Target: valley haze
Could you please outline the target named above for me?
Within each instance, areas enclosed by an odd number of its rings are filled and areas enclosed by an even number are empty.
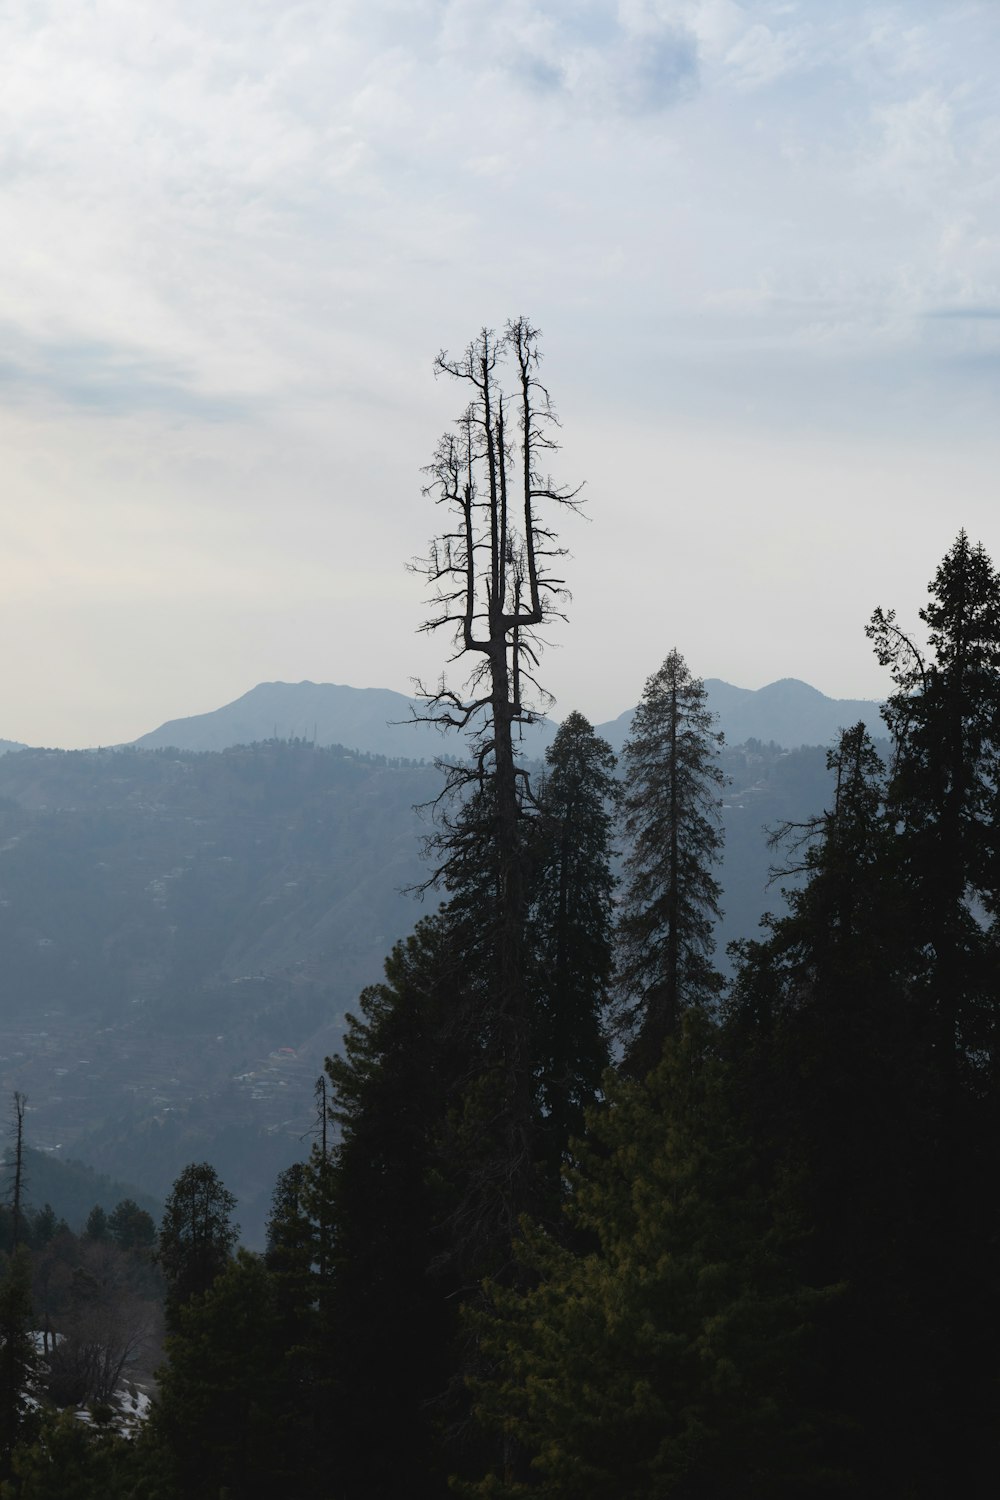
[[[240,1219],[249,1242],[259,1243],[275,1172],[302,1155],[312,1116],[312,1085],[364,986],[380,979],[385,955],[437,901],[432,893],[421,906],[408,891],[427,874],[420,853],[429,822],[417,811],[441,790],[435,755],[460,753],[465,741],[407,721],[414,700],[388,690],[305,683],[263,683],[212,713],[167,722],[132,745],[84,751],[25,748],[0,756],[0,937],[7,959],[0,1033],[0,1089],[29,1095],[31,1144],[72,1157],[161,1198],[187,1161],[210,1158],[240,1198]],[[755,692],[711,681],[708,695],[724,730],[724,918],[717,943],[721,962],[727,940],[754,935],[761,913],[782,900],[768,885],[770,861],[763,827],[820,812],[830,789],[823,746],[861,717],[879,734],[878,704],[828,698],[805,683],[786,678]],[[555,729],[545,720],[526,731],[524,753],[538,761]],[[632,715],[629,710],[597,728],[619,750]]]

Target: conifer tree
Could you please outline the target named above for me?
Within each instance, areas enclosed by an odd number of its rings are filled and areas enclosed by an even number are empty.
[[[868,631],[880,660],[891,669],[896,689],[884,709],[895,749],[886,800],[895,832],[892,874],[903,899],[915,1023],[924,1042],[919,1070],[927,1146],[921,1162],[921,1194],[926,1216],[921,1227],[922,1268],[912,1293],[920,1301],[935,1380],[921,1404],[925,1472],[929,1485],[953,1484],[952,1444],[963,1453],[964,1491],[971,1494],[989,1467],[986,1444],[1000,1441],[982,1373],[995,1359],[1000,1301],[994,1249],[1000,1230],[993,1185],[1000,1167],[1000,1080],[996,1071],[1000,1033],[1000,951],[997,916],[1000,905],[1000,800],[1000,577],[981,545],[973,545],[963,530],[947,553],[929,586],[930,602],[918,613],[928,635],[926,650],[898,625],[894,612],[876,611]],[[974,1480],[969,1465],[981,1464]]]
[[[661,1062],[643,1080],[609,1079],[607,1108],[595,1115],[566,1209],[577,1247],[535,1228],[522,1250],[533,1276],[525,1287],[493,1288],[493,1310],[473,1315],[480,1341],[496,1363],[494,1375],[475,1384],[482,1422],[511,1431],[532,1459],[529,1479],[498,1468],[479,1483],[459,1487],[459,1494],[501,1500],[534,1495],[550,1500],[731,1496],[763,1500],[825,1492],[814,1438],[821,1414],[804,1408],[797,1395],[798,1371],[807,1354],[811,1320],[833,1294],[797,1284],[788,1252],[795,1221],[761,1193],[752,1152],[729,1105],[729,1084],[710,1021],[693,1010],[666,1044]]]
[[[271,1209],[267,1222],[267,1264],[274,1274],[288,1286],[288,1300],[291,1307],[310,1301],[313,1294],[311,1283],[318,1256],[317,1227],[309,1211],[309,1165],[298,1161],[280,1173],[273,1192]]]
[[[77,1411],[71,1408],[60,1412],[46,1411],[41,1414],[35,1439],[19,1446],[14,1456],[12,1478],[0,1487],[1,1500],[95,1500],[131,1500],[140,1493],[144,1500],[175,1500],[176,1493],[153,1480],[146,1484],[134,1461],[133,1444],[105,1425],[82,1422]]]
[[[679,652],[672,649],[659,671],[648,679],[623,750],[623,823],[627,849],[619,931],[618,1024],[629,1043],[628,1065],[637,1072],[655,1066],[666,1038],[675,1032],[685,1009],[713,1001],[721,987],[721,978],[711,964],[713,922],[719,917],[720,886],[711,870],[721,855],[720,790],[725,781],[716,756],[723,736],[715,732],[702,681],[693,677]]]
[[[573,712],[563,721],[546,753],[546,773],[538,791],[538,815],[534,824],[534,864],[531,877],[530,940],[532,952],[539,1129],[555,1184],[569,1140],[583,1132],[585,1110],[596,1098],[609,1057],[605,1025],[612,971],[614,878],[611,867],[611,828],[619,788],[614,776],[615,756],[581,713]]]
[[[214,1500],[226,1493],[248,1500],[268,1500],[276,1494],[300,1495],[300,1462],[281,1339],[282,1325],[276,1302],[274,1281],[261,1258],[241,1250],[219,1271],[206,1291],[193,1295],[178,1309],[167,1346],[168,1361],[159,1378],[159,1397],[145,1443],[161,1452],[164,1468],[177,1496],[190,1500]]]
[[[32,1434],[37,1419],[37,1399],[33,1387],[39,1375],[39,1363],[32,1331],[31,1272],[28,1252],[22,1245],[14,1249],[0,1272],[0,1480],[9,1477],[15,1448]]]
[[[363,1493],[431,1497],[445,1493],[440,1431],[445,1419],[445,1390],[458,1358],[455,1342],[461,1276],[480,1252],[475,1238],[482,1216],[470,1228],[462,1215],[466,1199],[455,1190],[455,1136],[460,1133],[461,1097],[468,1080],[468,1042],[459,1025],[469,1013],[459,994],[464,978],[464,955],[447,907],[424,922],[386,959],[386,980],[362,993],[359,1016],[349,1016],[343,1054],[328,1060],[332,1121],[340,1128],[329,1171],[330,1215],[333,1227],[329,1323],[330,1378],[339,1427],[335,1495]]]
[[[747,1133],[765,1169],[764,1185],[788,1184],[808,1231],[797,1252],[798,1273],[808,1285],[841,1284],[844,1290],[822,1328],[822,1342],[813,1371],[812,1400],[840,1416],[844,1434],[831,1452],[864,1493],[884,1493],[898,1477],[898,1450],[917,1397],[924,1331],[910,1301],[927,1239],[920,1206],[928,1144],[919,1017],[912,1004],[900,898],[892,863],[894,832],[884,810],[885,769],[862,723],[844,732],[827,757],[833,780],[830,809],[807,825],[780,830],[789,853],[782,873],[805,875],[804,883],[787,891],[788,914],[768,920],[768,937],[739,946],[737,973],[726,1006],[726,1045],[733,1062],[733,1086]]]
[[[814,1395],[839,1417],[843,1433],[835,1448],[859,1496],[987,1493],[998,1431],[995,1409],[997,1275],[991,1246],[996,1242],[997,1115],[984,1042],[995,1019],[1000,967],[982,911],[989,912],[997,713],[996,579],[991,564],[961,536],[931,583],[932,603],[922,613],[934,653],[926,658],[887,614],[877,611],[870,633],[898,685],[886,708],[894,752],[886,774],[861,725],[843,735],[829,762],[837,780],[832,809],[807,832],[816,835],[799,864],[808,878],[764,942],[744,944],[727,1026],[749,1133],[774,1179],[794,1182],[802,1215],[811,1228],[798,1263],[806,1281],[840,1280],[846,1290],[823,1334]]]
[[[87,1238],[95,1240],[105,1240],[108,1236],[108,1216],[101,1204],[95,1204],[89,1212],[84,1229],[84,1233]]]
[[[952,1089],[962,1071],[996,1050],[996,1010],[990,972],[994,946],[969,899],[980,902],[995,919],[1000,912],[1000,839],[997,816],[1000,779],[1000,577],[981,545],[972,545],[963,530],[944,558],[929,586],[930,602],[918,612],[929,638],[926,652],[898,625],[894,611],[876,611],[867,630],[880,661],[890,667],[896,689],[884,707],[895,748],[888,802],[898,828],[897,853],[898,877],[909,898],[913,938],[921,950],[929,1003],[938,1025],[937,1049],[943,1088]]]
[[[240,1231],[231,1219],[237,1200],[225,1187],[214,1168],[208,1162],[187,1166],[175,1182],[166,1203],[160,1229],[157,1257],[167,1282],[166,1310],[169,1327],[176,1327],[179,1310],[191,1297],[205,1292],[226,1266]]]
[[[150,1214],[141,1208],[131,1199],[122,1199],[107,1218],[107,1231],[113,1241],[123,1250],[132,1251],[151,1250],[155,1243],[157,1234],[155,1222]]]
[[[332,1122],[340,1128],[329,1173],[333,1235],[331,1325],[336,1403],[345,1420],[339,1452],[346,1494],[363,1483],[385,1493],[440,1494],[448,1466],[476,1468],[460,1376],[476,1359],[471,1345],[459,1343],[458,1312],[485,1274],[510,1275],[512,1229],[498,1218],[496,1169],[504,1164],[496,1148],[494,1110],[501,1096],[490,1050],[490,974],[495,951],[496,872],[491,853],[492,810],[489,783],[462,807],[463,843],[456,847],[448,879],[450,900],[387,959],[385,982],[364,992],[359,1017],[349,1017],[343,1056],[328,1060]],[[532,1196],[551,1205],[568,1136],[596,1089],[607,1056],[600,1016],[609,970],[611,883],[608,848],[612,753],[577,714],[558,735],[532,825],[527,881],[533,1055],[537,1060],[532,1085],[533,1184],[547,1173],[550,1186]],[[389,1450],[377,1438],[387,1419],[400,1440]]]
[[[332,1205],[322,1149],[315,1145],[308,1161],[295,1163],[278,1175],[267,1225],[267,1246],[265,1258],[275,1322],[277,1390],[281,1403],[278,1419],[295,1477],[294,1492],[298,1500],[329,1496],[332,1484],[329,1444],[329,1414],[337,1399],[332,1370],[338,1350],[339,1331],[331,1318],[331,1283],[328,1234]]]

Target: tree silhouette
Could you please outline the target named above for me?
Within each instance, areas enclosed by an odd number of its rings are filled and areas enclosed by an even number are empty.
[[[719,917],[720,885],[710,871],[721,855],[720,790],[725,780],[716,758],[722,736],[714,731],[703,682],[693,677],[679,652],[672,650],[657,673],[648,679],[621,757],[624,773],[623,813],[627,850],[619,932],[620,950],[618,1025],[629,1044],[628,1066],[639,1072],[656,1065],[666,1037],[675,1032],[682,1012],[693,1005],[706,1003],[718,994],[722,981],[711,963],[713,922]]]
[[[570,1138],[583,1134],[585,1109],[594,1101],[610,1059],[605,1024],[612,973],[615,880],[611,869],[611,832],[618,793],[614,755],[606,741],[598,737],[582,714],[573,711],[563,722],[546,752],[546,770],[538,792],[530,926],[535,1002],[537,1105],[549,1174],[558,1188],[562,1161]]]
[[[175,1329],[179,1310],[194,1296],[205,1292],[227,1265],[240,1230],[230,1219],[236,1204],[235,1196],[226,1189],[214,1168],[208,1163],[188,1165],[175,1182],[166,1203],[160,1230],[158,1258],[167,1282],[167,1326]]]
[[[436,880],[458,893],[472,864],[481,899],[475,919],[489,954],[485,969],[489,981],[478,1001],[478,1106],[495,1122],[488,1135],[495,1151],[491,1195],[499,1235],[509,1243],[530,1197],[534,1150],[532,1141],[534,1072],[532,1015],[527,983],[528,844],[523,823],[533,809],[526,774],[517,761],[518,733],[549,702],[536,677],[543,625],[561,616],[566,587],[555,569],[563,552],[545,516],[547,509],[578,505],[579,493],[555,484],[544,468],[554,448],[557,420],[550,396],[539,375],[539,333],[525,318],[510,321],[500,336],[485,328],[458,359],[439,354],[436,370],[466,388],[470,398],[453,431],[442,436],[429,469],[427,492],[445,512],[444,527],[415,568],[426,576],[435,607],[422,629],[449,631],[466,672],[465,693],[450,688],[443,677],[436,690],[419,689],[427,701],[426,720],[469,733],[471,758],[446,761],[437,832],[430,840]]]

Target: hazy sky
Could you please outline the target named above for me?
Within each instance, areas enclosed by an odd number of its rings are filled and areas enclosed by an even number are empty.
[[[697,673],[749,686],[799,675],[833,696],[880,696],[885,686],[862,627],[879,602],[914,620],[935,565],[962,524],[1000,560],[998,377],[1000,360],[1000,4],[945,0],[882,5],[774,0],[9,0],[0,10],[0,354],[4,679],[0,737],[68,746],[115,742],[233,699],[259,681],[305,679],[408,689],[411,676],[437,674],[447,643],[418,637],[420,582],[403,569],[435,529],[419,471],[462,402],[431,374],[433,356],[522,311],[544,330],[545,372],[564,422],[560,478],[587,481],[589,520],[569,519],[571,625],[553,630],[542,673],[559,703],[601,721],[629,706],[672,645]]]

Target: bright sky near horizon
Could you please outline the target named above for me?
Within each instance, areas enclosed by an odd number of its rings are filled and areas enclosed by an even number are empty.
[[[833,696],[881,696],[887,687],[862,628],[877,603],[914,622],[935,566],[961,525],[1000,562],[998,377],[1000,350],[1000,5],[947,0],[878,4],[772,0],[15,0],[0,10],[0,433],[4,457],[2,626],[7,644],[0,737],[71,747],[131,739],[167,719],[214,709],[261,681],[309,679],[408,690],[412,676],[436,677],[448,643],[414,633],[423,615],[420,581],[403,568],[436,529],[419,471],[462,403],[459,391],[432,377],[432,356],[522,312],[544,330],[545,373],[564,423],[558,477],[587,483],[588,520],[565,519],[571,623],[553,628],[541,675],[557,697],[557,718],[576,706],[597,722],[622,712],[673,645],[696,673],[751,687],[792,675]]]

